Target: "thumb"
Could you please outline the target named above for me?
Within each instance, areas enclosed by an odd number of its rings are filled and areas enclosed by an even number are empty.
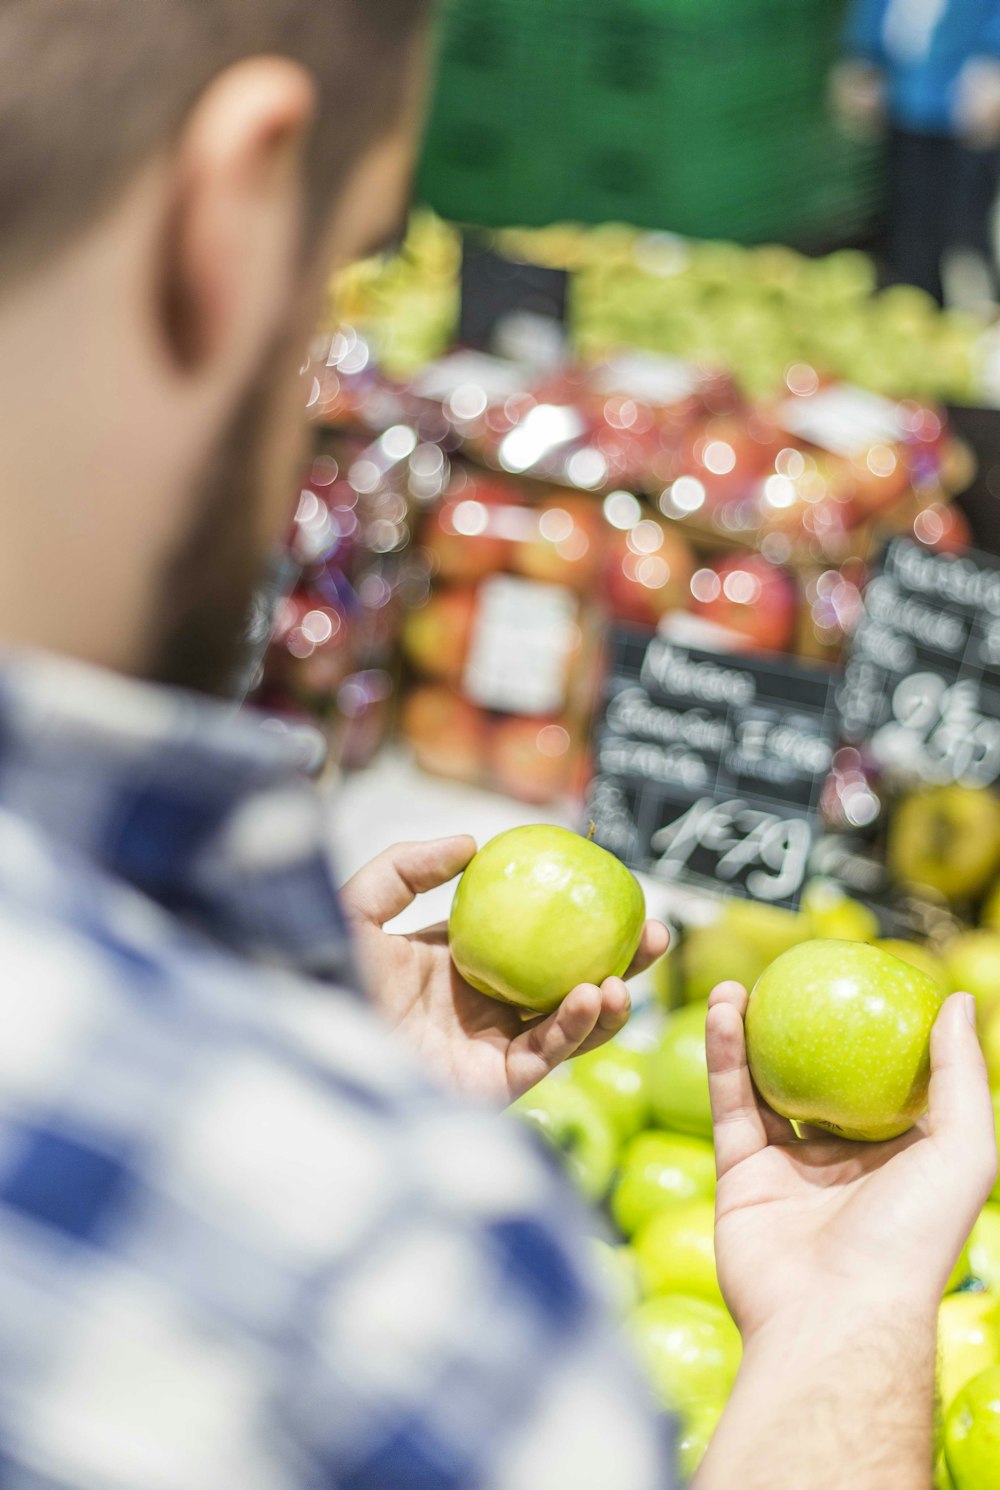
[[[410,842],[393,845],[360,870],[341,890],[341,901],[349,918],[380,927],[406,909],[418,895],[447,883],[465,868],[477,850],[475,840],[466,834],[453,837],[422,842]]]
[[[986,1069],[975,1028],[976,1010],[975,999],[968,993],[955,993],[945,1001],[932,1028],[930,1045],[931,1071],[929,1102],[929,1127],[932,1141],[957,1164],[964,1179],[974,1186],[981,1206],[997,1175],[997,1149],[993,1110]]]

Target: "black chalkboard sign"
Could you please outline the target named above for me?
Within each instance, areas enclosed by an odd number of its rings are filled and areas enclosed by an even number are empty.
[[[846,739],[865,743],[876,761],[890,774],[932,782],[961,781],[987,786],[1000,780],[1000,560],[981,553],[936,554],[904,538],[888,545],[881,570],[867,587],[864,617],[855,636],[839,699]]]
[[[833,704],[835,680],[830,670],[801,666],[784,658],[718,654],[682,646],[649,632],[620,627],[614,634],[589,805],[597,840],[631,865],[659,878],[735,891],[776,905],[797,905],[818,831],[817,808],[837,740],[838,722]]]

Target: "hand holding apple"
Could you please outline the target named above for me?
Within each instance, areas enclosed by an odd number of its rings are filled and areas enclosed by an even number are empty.
[[[372,1001],[423,1057],[433,1075],[477,1099],[509,1102],[523,1094],[568,1057],[600,1046],[618,1032],[629,1016],[629,995],[622,977],[607,977],[600,986],[586,982],[572,988],[549,1015],[526,1022],[520,1010],[476,991],[459,973],[449,953],[447,925],[441,924],[407,936],[387,933],[384,925],[405,910],[418,895],[448,882],[465,868],[477,850],[473,838],[462,836],[421,843],[399,844],[385,851],[355,875],[342,892],[343,906],[358,938],[360,961],[368,976]],[[641,971],[666,951],[667,931],[659,922],[648,921],[640,930],[637,950],[625,976]]]
[[[889,1142],[864,1144],[830,1138],[798,1140],[790,1122],[765,1105],[751,1081],[744,1028],[748,994],[737,984],[723,984],[712,995],[707,1026],[707,1049],[718,1171],[716,1249],[721,1288],[746,1339],[784,1319],[792,1331],[797,1317],[825,1298],[840,1311],[870,1311],[875,1301],[905,1311],[931,1328],[950,1272],[996,1176],[997,1160],[990,1095],[968,996],[954,994],[942,1007],[932,1030],[930,1099],[927,1123]]]

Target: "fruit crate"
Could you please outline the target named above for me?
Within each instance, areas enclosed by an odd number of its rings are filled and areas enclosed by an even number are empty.
[[[826,112],[826,75],[836,56],[844,0],[493,0],[447,0],[443,17],[440,78],[420,175],[421,195],[445,216],[486,226],[617,220],[699,236],[724,236],[740,239],[845,237],[872,221],[881,185],[878,153],[839,137]]]

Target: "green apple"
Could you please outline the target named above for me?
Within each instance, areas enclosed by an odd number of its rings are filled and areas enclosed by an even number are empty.
[[[937,1338],[937,1374],[940,1399],[945,1412],[968,1381],[989,1367],[1000,1363],[1000,1321],[997,1297],[988,1293],[952,1293],[943,1299],[939,1308]]]
[[[694,1477],[717,1427],[726,1404],[723,1399],[701,1402],[683,1414],[676,1442],[677,1470],[682,1483],[689,1484]]]
[[[612,1245],[600,1238],[590,1238],[589,1243],[596,1284],[617,1316],[624,1317],[638,1305],[642,1294],[637,1262],[631,1248],[621,1245]]]
[[[802,913],[807,923],[809,938],[864,942],[873,941],[878,935],[879,927],[877,918],[869,908],[845,894],[839,886],[829,881],[817,880],[807,885],[802,896]]]
[[[954,1490],[954,1484],[948,1471],[946,1458],[942,1447],[938,1452],[936,1456],[933,1477],[933,1490]]]
[[[947,1295],[956,1291],[972,1279],[973,1273],[968,1243],[965,1244],[948,1278],[944,1292]]]
[[[644,1294],[681,1293],[721,1301],[715,1257],[714,1236],[714,1203],[710,1200],[692,1200],[672,1206],[658,1213],[643,1225],[632,1239]]]
[[[799,913],[740,898],[730,898],[725,901],[719,927],[727,936],[731,933],[756,949],[765,966],[786,950],[809,937],[810,931],[807,919]]]
[[[971,1273],[991,1290],[1000,1295],[1000,1205],[987,1203],[973,1227],[968,1244],[968,1257]]]
[[[1000,880],[992,886],[985,899],[981,910],[979,919],[982,927],[996,931],[1000,931]]]
[[[978,1015],[981,1025],[985,1026],[994,1007],[1000,1005],[1000,933],[987,930],[974,930],[961,933],[946,944],[943,951],[949,991],[962,991],[972,993],[976,999]]]
[[[631,1236],[648,1220],[663,1209],[690,1200],[712,1198],[715,1190],[715,1159],[712,1145],[701,1139],[681,1134],[647,1131],[633,1138],[621,1155],[618,1175],[611,1197],[611,1212],[616,1223],[625,1236]]]
[[[994,1490],[1000,1483],[1000,1366],[994,1365],[971,1379],[956,1396],[948,1411],[945,1423],[945,1450],[947,1466],[956,1490]]]
[[[706,1003],[688,1005],[667,1015],[662,1036],[651,1058],[651,1099],[654,1119],[663,1127],[711,1139],[712,1129],[705,1047]]]
[[[890,818],[887,843],[887,864],[894,879],[931,889],[950,901],[963,901],[977,897],[985,890],[1000,866],[1000,802],[991,791],[954,784],[924,788],[902,799]]]
[[[575,1059],[570,1066],[571,1080],[594,1098],[616,1131],[621,1141],[625,1141],[644,1128],[648,1120],[650,1108],[649,1089],[650,1052],[633,1048],[614,1041]]]
[[[996,1003],[990,1010],[981,1024],[981,1041],[991,1087],[995,1093],[1000,1092],[1000,1003]]]
[[[740,1364],[741,1344],[738,1330],[723,1305],[699,1298],[675,1294],[647,1299],[630,1315],[626,1325],[645,1365],[656,1396],[668,1411],[689,1411],[704,1402],[727,1398]]]
[[[477,990],[536,1013],[550,1013],[575,986],[625,974],[639,946],[645,915],[644,895],[636,879],[620,861],[593,842],[558,826],[530,825],[506,831],[489,841],[472,859],[458,885],[449,922],[451,955],[461,975]]]
[[[793,1120],[825,1128],[843,1137],[867,1141],[885,1140],[906,1132],[925,1108],[930,1073],[929,1038],[941,1001],[939,987],[919,970],[868,944],[839,941],[809,941],[789,950],[771,964],[751,991],[746,1018],[747,1053],[752,1076],[763,1098],[776,1111]]]
[[[512,1105],[510,1112],[541,1134],[560,1156],[570,1177],[586,1198],[592,1201],[600,1200],[607,1192],[616,1166],[618,1143],[614,1130],[592,1097],[558,1073],[539,1084]]]
[[[918,969],[937,983],[943,996],[948,992],[948,978],[942,961],[923,944],[899,939],[878,939],[873,945]]]
[[[719,983],[732,980],[750,988],[767,964],[767,958],[747,939],[717,923],[708,926],[691,928],[685,934],[678,953],[684,1003],[704,1002]]]

